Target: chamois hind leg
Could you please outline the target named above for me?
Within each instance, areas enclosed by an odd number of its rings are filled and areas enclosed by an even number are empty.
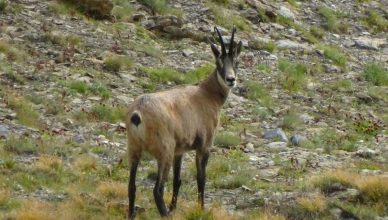
[[[197,151],[196,156],[197,177],[198,195],[198,202],[201,208],[203,209],[204,207],[204,193],[206,178],[206,166],[208,161],[209,155],[209,150],[207,149],[203,151]]]
[[[176,208],[177,204],[177,200],[181,184],[181,180],[180,176],[182,161],[183,155],[176,155],[174,159],[173,172],[173,193],[171,203],[169,208],[171,212],[172,211]]]
[[[134,219],[136,214],[135,207],[136,187],[136,183],[135,185],[136,180],[136,176],[138,165],[139,165],[140,157],[139,155],[135,156],[131,156],[130,163],[130,171],[128,187],[128,194],[129,204],[128,215],[128,219]]]
[[[164,195],[164,184],[168,176],[169,170],[171,165],[168,160],[164,160],[166,161],[158,161],[158,173],[156,183],[153,191],[155,202],[157,206],[159,212],[162,217],[167,216],[169,212],[168,211],[165,204],[163,197]]]

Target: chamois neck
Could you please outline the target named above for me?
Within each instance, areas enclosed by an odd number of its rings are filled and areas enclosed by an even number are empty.
[[[226,89],[220,85],[220,83],[217,76],[217,69],[215,69],[212,74],[209,75],[208,78],[201,82],[199,86],[208,92],[216,98],[217,103],[221,106],[225,103],[228,96],[230,90],[228,89]]]

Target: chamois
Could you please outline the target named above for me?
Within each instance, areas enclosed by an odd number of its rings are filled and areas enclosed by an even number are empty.
[[[128,142],[128,151],[130,170],[128,189],[129,206],[128,219],[133,219],[135,215],[135,201],[136,187],[135,182],[138,165],[143,151],[147,152],[156,158],[158,167],[157,179],[153,192],[156,205],[161,216],[166,216],[176,208],[178,194],[181,183],[180,174],[183,154],[187,151],[196,150],[197,185],[198,189],[198,204],[204,209],[204,195],[206,166],[218,123],[221,109],[230,91],[236,84],[237,61],[240,54],[242,45],[241,40],[237,45],[234,41],[235,27],[233,27],[228,54],[219,30],[215,27],[221,46],[221,54],[214,43],[210,45],[215,58],[216,69],[208,77],[197,86],[189,85],[179,87],[164,91],[139,96],[129,105],[126,123]],[[168,211],[163,199],[165,181],[173,163],[173,190],[172,199]]]

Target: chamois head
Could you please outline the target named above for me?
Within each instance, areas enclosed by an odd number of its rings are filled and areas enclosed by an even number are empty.
[[[215,30],[219,38],[221,46],[221,54],[220,52],[215,44],[211,44],[211,48],[216,59],[217,78],[221,86],[227,90],[228,90],[235,86],[236,84],[238,60],[241,51],[242,45],[241,41],[236,45],[234,41],[234,35],[236,31],[236,27],[233,27],[232,34],[230,41],[229,47],[229,51],[227,53],[223,39],[219,30],[215,26]]]

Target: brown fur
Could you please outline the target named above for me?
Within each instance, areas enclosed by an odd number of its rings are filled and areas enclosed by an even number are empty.
[[[129,107],[126,121],[128,141],[128,153],[130,164],[130,175],[128,187],[129,209],[129,220],[135,218],[136,174],[142,152],[146,151],[156,158],[158,165],[158,174],[153,193],[156,205],[162,217],[176,208],[179,189],[181,184],[180,173],[183,154],[190,150],[196,150],[196,156],[198,196],[198,201],[201,207],[204,208],[204,193],[206,178],[206,167],[210,150],[218,123],[221,109],[226,100],[231,88],[235,85],[237,61],[242,45],[241,40],[235,48],[231,42],[228,55],[219,30],[215,28],[220,40],[222,48],[221,54],[213,43],[211,47],[216,59],[216,68],[212,74],[198,86],[182,86],[170,90],[139,96]],[[174,164],[173,194],[169,209],[165,205],[163,197],[165,182],[172,164]],[[233,37],[236,30],[233,29],[231,41],[233,43]]]
[[[207,79],[198,86],[186,86],[156,93],[143,95],[137,98],[129,107],[127,120],[128,146],[128,151],[130,158],[133,156],[138,157],[143,150],[147,151],[159,161],[172,161],[174,155],[183,153],[189,150],[206,150],[201,148],[209,147],[212,143],[215,130],[219,120],[219,116],[221,108],[226,99],[228,91],[223,91],[216,78],[216,71]],[[132,125],[130,120],[131,116],[134,111],[140,112],[142,119],[140,126],[144,126],[144,141],[140,138],[135,130],[138,129]],[[201,146],[193,146],[196,138],[201,140]]]

